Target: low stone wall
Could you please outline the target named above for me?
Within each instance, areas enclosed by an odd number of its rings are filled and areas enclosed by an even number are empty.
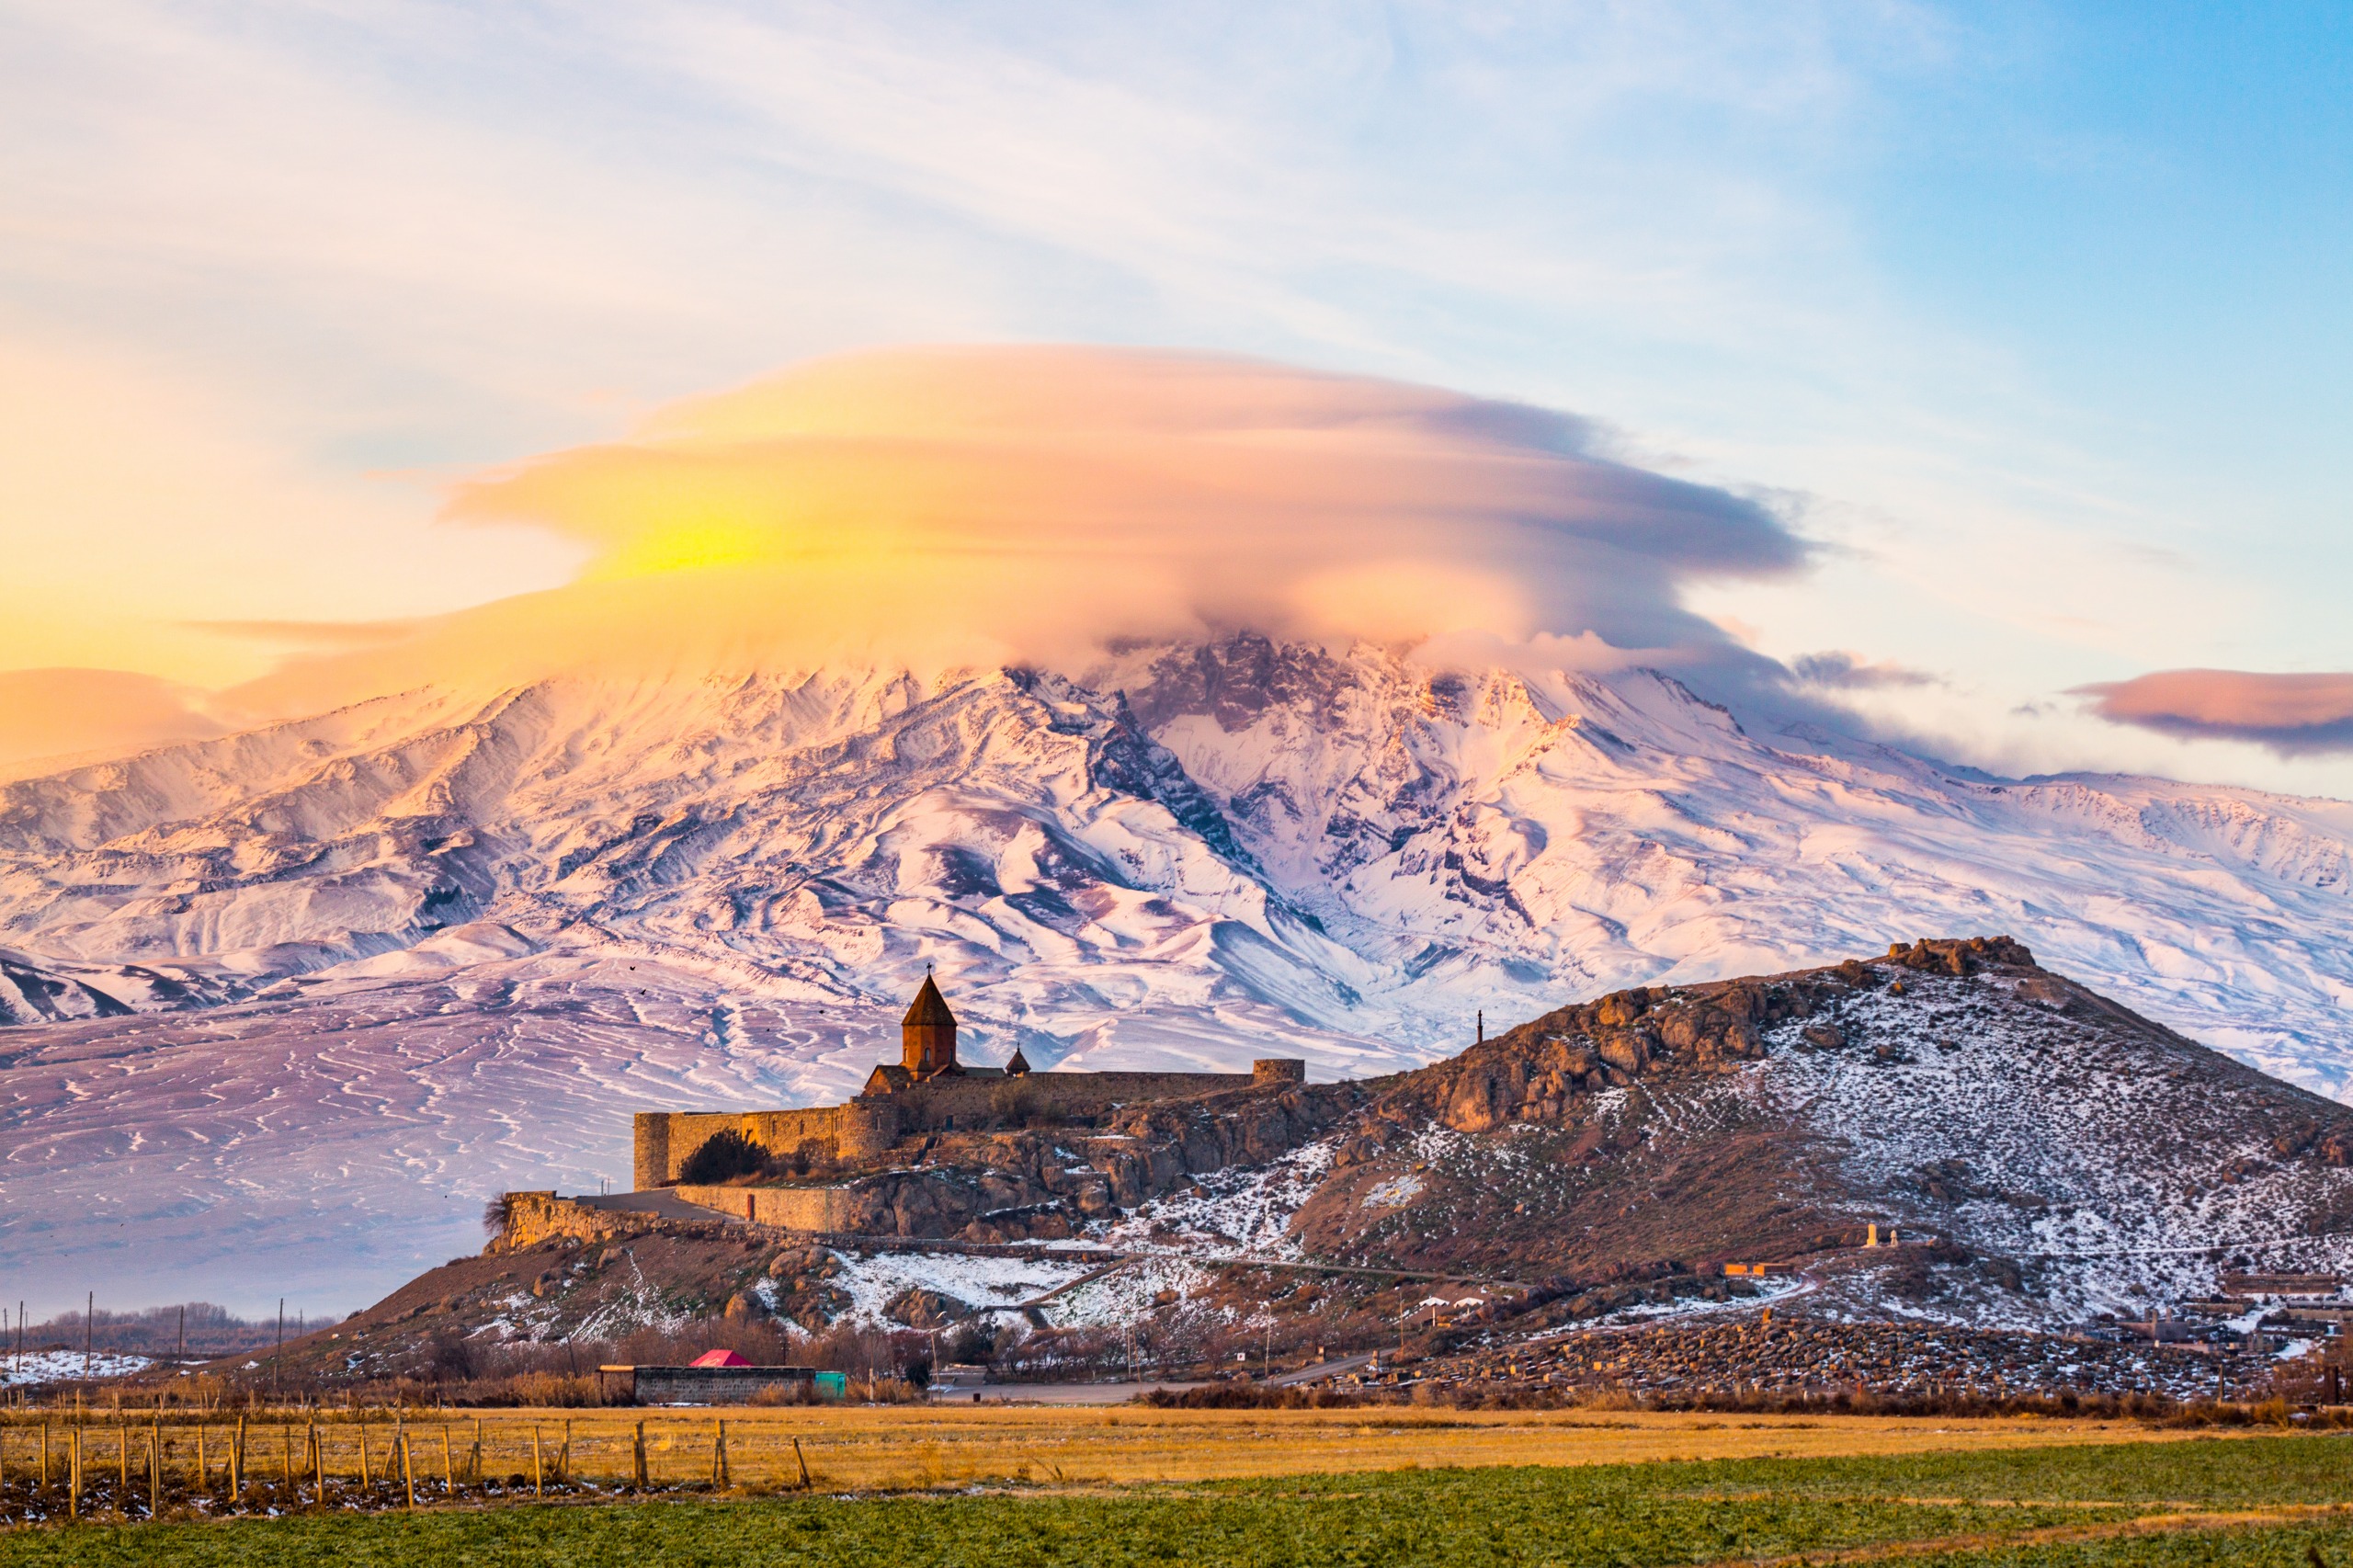
[[[649,1215],[592,1209],[558,1196],[554,1191],[508,1192],[508,1217],[506,1230],[494,1247],[503,1250],[520,1250],[554,1237],[586,1243],[604,1242],[649,1228]]]
[[[820,1397],[843,1398],[846,1391],[842,1375],[823,1373],[813,1368],[786,1366],[704,1367],[678,1366],[605,1366],[598,1369],[607,1403],[648,1405],[680,1405],[745,1404],[770,1392],[789,1394],[813,1388]]]
[[[683,1201],[722,1212],[753,1223],[803,1232],[836,1232],[851,1230],[858,1211],[847,1188],[835,1187],[775,1187],[700,1186],[681,1184],[670,1189]]]

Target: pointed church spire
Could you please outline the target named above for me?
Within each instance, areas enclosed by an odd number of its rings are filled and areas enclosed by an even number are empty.
[[[927,968],[926,977],[903,1020],[904,1026],[943,1025],[952,1028],[958,1023]]]
[[[957,1070],[956,1048],[958,1025],[933,977],[928,973],[903,1020],[903,1061],[905,1070],[918,1079]]]

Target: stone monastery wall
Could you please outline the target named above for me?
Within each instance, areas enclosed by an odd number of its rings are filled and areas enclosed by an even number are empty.
[[[921,1081],[898,1093],[823,1108],[736,1112],[647,1112],[634,1118],[634,1185],[639,1190],[672,1186],[697,1149],[722,1131],[733,1131],[776,1154],[788,1154],[806,1142],[832,1160],[854,1160],[883,1154],[907,1132],[979,1128],[994,1120],[1023,1120],[1040,1115],[1099,1113],[1115,1104],[1205,1095],[1256,1085],[1279,1087],[1304,1081],[1304,1064],[1289,1059],[1256,1062],[1251,1074],[1120,1072],[1028,1074],[1011,1077],[944,1075]],[[758,1221],[813,1229],[831,1228],[794,1219],[769,1221],[764,1213]],[[740,1213],[740,1197],[725,1202],[689,1199]],[[739,1188],[698,1188],[705,1192],[740,1194]],[[764,1188],[763,1202],[783,1195]]]

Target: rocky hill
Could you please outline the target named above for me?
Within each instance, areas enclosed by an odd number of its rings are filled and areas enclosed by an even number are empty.
[[[1254,1101],[1245,1095],[1127,1113],[1115,1126],[1114,1190],[1126,1217],[1071,1216],[1074,1235],[1150,1236],[1274,1256],[1513,1278],[1637,1277],[1743,1261],[1838,1262],[1833,1295],[1858,1310],[1975,1324],[2057,1324],[2168,1309],[2233,1267],[2339,1269],[2353,1260],[2353,1119],[2343,1106],[2254,1071],[2047,970],[2007,937],[1903,942],[1872,960],[1699,985],[1636,988],[1548,1013],[1428,1069]],[[1914,1244],[1856,1255],[1872,1227]]]
[[[1873,1225],[1922,1244],[1847,1261],[1836,1291],[1858,1308],[1976,1323],[2076,1323],[2097,1313],[2137,1315],[2211,1289],[2224,1267],[2341,1268],[2353,1254],[2353,1118],[2340,1105],[2250,1070],[2036,964],[2022,945],[2001,937],[1900,943],[1881,959],[1700,986],[1632,989],[1546,1015],[1444,1063],[1378,1085],[1290,1232],[1313,1256],[1522,1273],[1817,1256],[1851,1248]]]

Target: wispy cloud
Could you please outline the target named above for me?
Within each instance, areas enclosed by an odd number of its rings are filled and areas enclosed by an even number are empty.
[[[1789,663],[1791,674],[1798,685],[1826,690],[1847,691],[1928,687],[1944,684],[1941,676],[1886,661],[1870,662],[1853,653],[1836,651],[1802,655]]]

